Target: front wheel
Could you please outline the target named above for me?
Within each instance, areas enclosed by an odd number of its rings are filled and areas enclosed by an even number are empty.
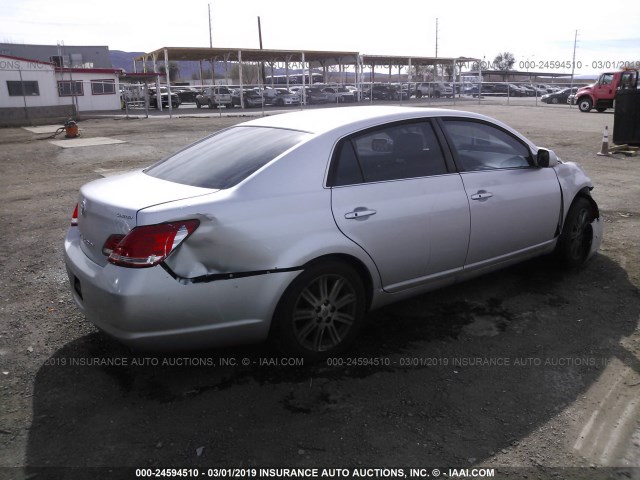
[[[578,101],[579,110],[582,112],[586,113],[590,111],[591,110],[593,105],[591,99],[587,97],[584,97]]]
[[[341,352],[352,342],[361,326],[366,309],[365,292],[362,281],[356,271],[345,263],[332,260],[310,266],[296,278],[284,293],[277,308],[273,319],[275,328],[276,340],[287,354],[301,356],[312,361],[316,361]]]
[[[582,197],[577,197],[571,206],[568,213],[558,242],[557,253],[565,266],[572,268],[576,268],[582,265],[587,259],[591,250],[593,239],[593,230],[591,224],[595,217],[592,206],[588,200]]]

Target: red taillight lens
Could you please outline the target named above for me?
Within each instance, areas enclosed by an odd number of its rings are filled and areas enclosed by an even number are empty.
[[[199,225],[199,220],[186,220],[147,226],[141,226],[133,228],[126,236],[116,235],[110,236],[105,243],[102,250],[105,255],[109,255],[108,261],[116,265],[135,268],[151,267],[161,262],[183,241],[196,230]]]
[[[76,204],[76,205],[73,212],[71,220],[71,226],[78,226],[78,204]]]

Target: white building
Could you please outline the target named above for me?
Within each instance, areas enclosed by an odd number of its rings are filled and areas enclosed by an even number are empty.
[[[51,63],[4,55],[0,55],[0,126],[40,123],[63,118],[75,118],[84,112],[121,109],[119,76],[122,72],[118,69],[71,68],[57,67]]]

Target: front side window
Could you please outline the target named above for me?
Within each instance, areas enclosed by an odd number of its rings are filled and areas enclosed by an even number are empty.
[[[430,121],[412,123],[394,124],[351,136],[341,142],[336,149],[330,171],[329,186],[336,186],[438,175],[447,173],[445,160],[440,146]]]
[[[58,81],[58,92],[59,96],[70,96],[75,95],[80,96],[84,95],[83,88],[83,81]]]
[[[246,178],[266,164],[308,137],[308,133],[292,130],[258,127],[232,127],[208,137],[180,151],[145,170],[147,175],[174,182],[203,188],[220,189],[230,188]]]
[[[115,80],[92,80],[91,83],[92,94],[96,95],[115,94]]]
[[[475,171],[505,168],[524,168],[531,166],[531,155],[528,146],[500,128],[485,123],[469,120],[456,120],[444,120],[445,131],[454,148],[459,168],[465,171]]]
[[[613,74],[603,74],[601,78],[600,84],[603,85],[608,85],[612,83],[613,78]]]
[[[9,96],[40,96],[38,81],[7,81],[7,85]]]

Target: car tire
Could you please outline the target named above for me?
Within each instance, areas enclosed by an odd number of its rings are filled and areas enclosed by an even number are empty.
[[[554,104],[558,104],[559,102],[558,98],[555,97],[551,99],[551,103]]]
[[[593,105],[591,99],[587,97],[582,97],[584,98],[579,99],[578,104],[579,110],[582,112],[587,113],[592,109]]]
[[[214,104],[210,99],[208,102],[208,107],[209,109],[213,109],[214,108]]]
[[[350,265],[334,260],[324,262],[310,265],[292,282],[283,295],[276,309],[273,320],[275,339],[283,353],[295,356],[300,356],[311,361],[317,361],[342,352],[353,341],[361,327],[366,309],[366,297],[362,279]]]
[[[198,100],[196,100],[195,103],[197,108],[200,109],[202,106]]]
[[[593,230],[591,224],[595,217],[591,203],[585,197],[577,197],[571,206],[568,213],[563,226],[562,232],[559,238],[556,252],[565,266],[571,268],[577,268],[584,264],[588,257],[590,252],[593,239]]]
[[[415,96],[415,97],[419,99],[420,97],[421,99],[423,95],[421,91],[419,90],[417,90]]]

